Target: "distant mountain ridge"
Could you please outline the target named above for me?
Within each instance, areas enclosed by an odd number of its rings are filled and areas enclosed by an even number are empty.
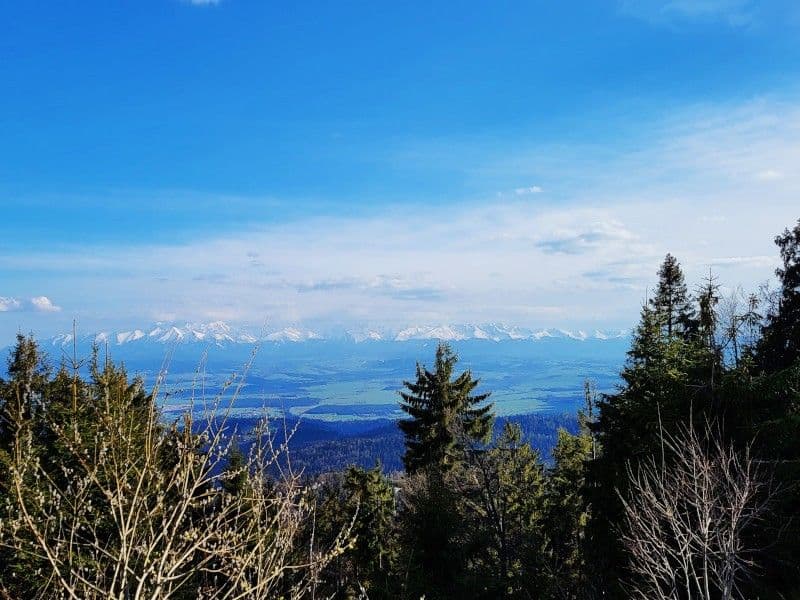
[[[250,331],[232,326],[222,321],[215,321],[207,323],[158,323],[146,328],[136,328],[117,331],[103,331],[78,336],[78,344],[93,343],[119,346],[126,345],[202,343],[223,346],[234,344],[254,344],[259,342],[278,343],[300,343],[312,341],[331,340],[349,341],[355,343],[381,342],[402,342],[414,340],[434,340],[449,341],[482,340],[495,342],[508,341],[539,341],[547,339],[569,339],[577,341],[618,339],[628,337],[629,331],[622,329],[585,331],[553,328],[533,329],[494,323],[476,325],[472,324],[411,326],[397,331],[374,329],[356,329],[333,334],[326,334],[298,326],[292,326],[256,335]],[[50,342],[53,347],[69,347],[73,342],[73,334],[67,333],[52,337]]]
[[[242,343],[251,344],[257,342],[258,338],[243,330],[236,329],[221,321],[216,321],[208,323],[187,323],[183,325],[157,323],[148,328],[126,330],[114,332],[104,331],[78,336],[78,343],[94,342],[100,344],[108,343],[114,345],[118,345],[150,343],[169,344],[174,343],[207,343],[211,342],[217,345],[224,345],[232,343]],[[52,345],[64,347],[73,344],[73,333],[58,334],[50,340]]]
[[[535,329],[493,323],[488,324],[476,325],[469,324],[461,325],[419,326],[406,328],[395,335],[394,341],[401,341],[425,339],[435,339],[449,341],[458,341],[476,339],[495,341],[514,340],[539,340],[549,338],[568,338],[580,341],[591,339],[597,339],[601,340],[622,338],[628,336],[628,331],[623,329],[605,330],[595,330],[589,333],[583,330],[568,330],[555,328]]]

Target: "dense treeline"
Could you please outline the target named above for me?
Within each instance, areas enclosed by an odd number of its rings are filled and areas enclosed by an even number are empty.
[[[291,440],[290,447],[293,465],[307,474],[313,475],[344,470],[350,466],[359,466],[369,470],[379,460],[385,473],[395,473],[404,469],[402,457],[405,451],[404,438],[395,421],[382,419],[380,425],[354,433],[330,433],[323,439],[301,439],[300,434],[311,425],[306,420]],[[500,435],[509,420],[520,427],[523,439],[549,461],[558,439],[558,430],[563,429],[575,434],[578,429],[578,423],[575,415],[566,413],[537,413],[522,415],[515,415],[495,419],[493,430],[495,438]],[[235,419],[234,424],[241,431],[251,430],[243,420]]]
[[[645,302],[616,394],[598,396],[587,381],[584,406],[572,431],[561,429],[547,462],[516,421],[497,422],[490,396],[469,371],[459,373],[452,348],[440,344],[430,370],[421,365],[401,394],[403,471],[390,476],[379,462],[372,468],[357,466],[311,478],[302,477],[286,447],[287,432],[260,421],[241,445],[220,403],[171,425],[157,411],[158,388],[148,393],[120,367],[92,359],[90,380],[79,378],[77,360],[51,372],[34,339],[20,336],[9,361],[9,379],[0,383],[0,597],[13,598],[526,598],[555,599],[612,598],[673,599],[794,598],[800,596],[800,527],[796,520],[800,491],[800,224],[775,238],[780,253],[779,288],[746,296],[737,291],[723,298],[714,277],[689,290],[677,259],[668,254],[661,267],[654,296]]]

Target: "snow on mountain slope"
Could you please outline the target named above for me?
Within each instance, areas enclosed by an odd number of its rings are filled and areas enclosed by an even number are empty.
[[[596,330],[591,333],[581,330],[547,329],[536,330],[496,323],[455,325],[451,324],[411,326],[394,333],[375,329],[351,330],[332,336],[326,336],[318,332],[299,326],[291,326],[257,336],[243,329],[237,329],[220,320],[208,323],[193,323],[177,324],[157,323],[146,329],[135,328],[116,332],[102,331],[78,337],[78,342],[84,344],[92,343],[116,345],[143,344],[171,344],[200,343],[221,346],[232,344],[252,344],[257,342],[284,343],[298,343],[328,339],[348,340],[355,343],[363,343],[385,341],[405,342],[415,340],[435,340],[448,341],[483,340],[496,342],[518,340],[538,341],[546,339],[572,339],[577,341],[618,339],[628,336],[627,330]],[[69,347],[73,342],[71,333],[54,336],[50,341],[53,347]]]
[[[137,330],[131,331],[121,332],[116,334],[116,340],[117,344],[122,344],[130,342],[135,341],[144,337],[145,335],[143,331],[139,329],[135,329]]]
[[[271,333],[265,336],[263,340],[274,342],[302,342],[312,340],[324,339],[322,336],[310,330],[293,327],[289,327],[279,331]]]
[[[498,342],[508,340],[540,340],[548,338],[566,338],[582,341],[590,339],[606,340],[621,338],[627,336],[627,330],[613,330],[605,331],[597,330],[591,335],[581,330],[574,331],[559,329],[551,329],[533,330],[520,327],[492,323],[479,325],[456,325],[422,326],[410,327],[399,332],[395,337],[395,341],[434,339],[445,341],[458,341],[470,339],[480,339]]]
[[[439,326],[427,327],[410,327],[399,332],[395,337],[395,341],[402,341],[426,339],[436,339],[444,341],[458,341],[467,339],[467,335],[462,327],[444,325]]]
[[[357,343],[360,343],[368,341],[381,341],[385,339],[384,334],[376,330],[349,330],[345,333],[351,340]]]
[[[116,332],[98,332],[77,337],[80,344],[94,343],[99,344],[121,345],[155,343],[160,344],[183,343],[212,343],[216,345],[221,345],[237,343],[253,343],[258,341],[256,337],[246,331],[236,330],[222,321],[216,321],[209,323],[188,323],[181,325],[173,324],[157,323],[146,329],[133,329]],[[51,344],[56,347],[66,347],[73,343],[73,334],[61,334],[51,338]]]

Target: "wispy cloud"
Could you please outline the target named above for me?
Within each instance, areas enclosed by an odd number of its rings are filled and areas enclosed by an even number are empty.
[[[719,21],[735,27],[745,26],[752,22],[755,12],[754,3],[750,0],[621,0],[619,4],[620,11],[624,14],[659,24],[673,24],[682,22],[705,21]]]
[[[628,325],[665,252],[675,252],[687,271],[688,281],[699,280],[711,265],[722,270],[728,284],[754,284],[771,276],[772,264],[767,264],[773,235],[790,223],[794,205],[776,204],[755,210],[747,200],[726,198],[704,201],[701,209],[713,213],[728,211],[730,220],[713,224],[688,216],[699,212],[695,197],[665,201],[609,203],[602,208],[570,207],[541,207],[527,202],[475,206],[458,211],[429,209],[424,224],[393,213],[365,218],[317,219],[181,245],[130,249],[107,249],[102,266],[94,260],[82,264],[81,252],[16,258],[16,267],[46,265],[50,271],[64,261],[85,289],[102,289],[104,306],[88,306],[84,314],[99,314],[113,306],[114,316],[126,323],[173,314],[189,320],[224,317],[249,324],[289,322],[321,323],[365,321],[390,325],[426,322],[501,320],[528,326],[586,324]],[[246,255],[256,246],[265,262],[265,272],[252,270]],[[197,277],[197,265],[223,277]],[[152,279],[154,270],[165,276],[156,286]],[[667,223],[685,223],[679,230],[666,227]],[[560,308],[552,311],[532,310],[543,306]]]
[[[299,293],[325,293],[347,291],[355,291],[364,296],[375,295],[386,296],[398,300],[437,300],[445,297],[445,290],[418,279],[410,279],[400,276],[393,276],[380,274],[370,278],[362,278],[346,277],[313,281],[306,281],[293,285]]]
[[[89,328],[93,318],[116,319],[123,323],[172,315],[192,321],[219,317],[257,325],[264,322],[343,323],[366,322],[390,325],[497,320],[528,326],[629,326],[665,252],[676,253],[687,273],[687,282],[700,281],[712,267],[726,285],[751,287],[772,276],[775,254],[773,236],[797,220],[800,191],[800,113],[794,102],[759,99],[745,104],[695,107],[653,123],[613,155],[601,155],[587,147],[503,149],[485,153],[484,164],[469,163],[470,175],[491,178],[488,188],[514,190],[513,181],[542,181],[540,174],[527,172],[530,164],[548,166],[547,194],[510,194],[436,206],[409,204],[361,215],[307,218],[260,226],[181,243],[128,247],[119,244],[90,253],[80,247],[13,255],[0,251],[0,271],[22,271],[70,305],[83,307],[78,315]],[[4,310],[20,310],[21,300],[3,299]],[[770,169],[783,174],[778,178],[753,177]]]
[[[557,230],[547,234],[536,245],[546,253],[581,254],[595,251],[602,247],[624,244],[635,241],[637,237],[620,222],[613,220],[599,221],[579,225],[579,229],[565,230]]]
[[[756,178],[762,181],[773,181],[781,179],[783,175],[781,172],[774,169],[766,169],[757,173],[756,174]]]
[[[297,291],[301,293],[326,292],[337,290],[348,290],[366,287],[364,283],[352,278],[346,278],[336,279],[326,279],[315,281],[299,282],[296,286]]]
[[[219,4],[221,0],[183,0],[191,5],[198,6],[206,6],[215,5]]]
[[[709,266],[719,268],[731,268],[743,266],[762,268],[766,270],[776,267],[779,261],[777,256],[757,255],[759,256],[734,256],[730,257],[714,258],[709,261]]]
[[[543,193],[543,188],[539,186],[531,186],[529,187],[515,188],[515,194],[519,196],[523,196],[525,195]]]
[[[605,282],[614,285],[622,286],[630,288],[635,288],[642,285],[645,280],[640,276],[626,276],[606,268],[592,271],[588,271],[582,274],[585,278],[595,281]]]
[[[22,304],[20,301],[15,298],[5,297],[0,297],[0,312],[11,312],[21,310]]]
[[[19,299],[11,297],[4,297],[0,296],[0,312],[34,312],[45,313],[60,312],[61,308],[53,303],[47,296],[38,296],[27,299]]]

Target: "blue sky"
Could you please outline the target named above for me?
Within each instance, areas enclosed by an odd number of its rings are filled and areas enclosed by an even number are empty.
[[[599,2],[304,2],[146,0],[133,3],[7,3],[0,27],[0,342],[21,329],[47,334],[68,328],[74,317],[87,329],[138,326],[157,320],[227,320],[244,324],[383,325],[499,320],[529,326],[599,327],[629,325],[665,251],[677,253],[692,279],[714,269],[728,287],[757,285],[775,268],[771,236],[800,217],[800,8],[796,2],[732,0],[634,0]]]

